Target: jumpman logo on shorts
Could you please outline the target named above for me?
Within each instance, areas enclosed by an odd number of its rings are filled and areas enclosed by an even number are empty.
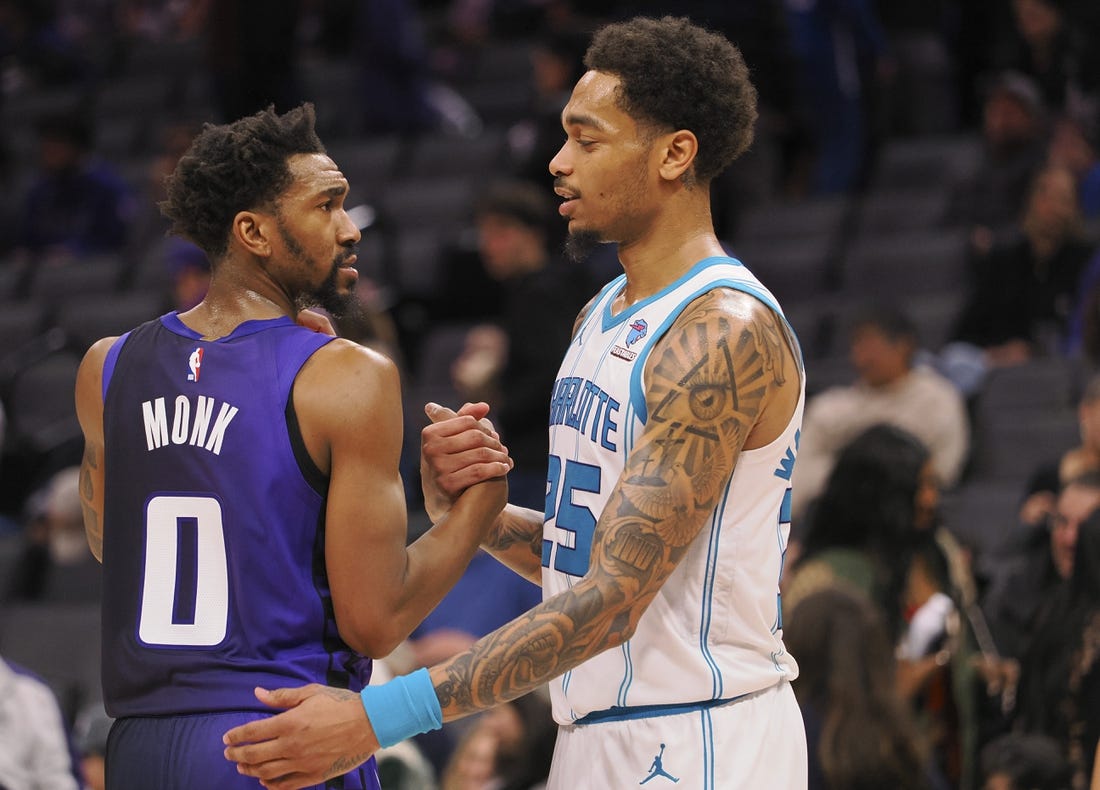
[[[659,776],[665,777],[675,783],[679,782],[679,779],[666,772],[663,767],[662,760],[663,753],[665,749],[665,743],[660,744],[660,753],[654,759],[650,767],[650,773],[646,778],[639,782],[639,784],[644,784]]]

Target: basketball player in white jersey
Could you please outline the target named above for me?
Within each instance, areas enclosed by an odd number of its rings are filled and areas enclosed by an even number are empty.
[[[751,142],[757,99],[740,53],[728,41],[679,18],[615,23],[598,31],[585,57],[586,68],[561,116],[568,140],[550,163],[573,251],[582,254],[595,242],[617,242],[624,274],[606,286],[582,312],[550,398],[550,453],[545,513],[507,507],[484,548],[544,588],[544,602],[447,661],[356,695],[319,686],[256,693],[267,703],[290,711],[227,732],[227,757],[271,788],[299,788],[367,758],[375,749],[549,685],[559,732],[548,787],[553,790],[580,788],[806,788],[806,734],[790,684],[798,668],[783,646],[779,582],[789,530],[790,483],[804,401],[804,375],[796,341],[772,296],[740,262],[726,257],[712,228],[709,182]],[[447,509],[445,495],[430,496],[430,513]],[[447,470],[429,459],[429,477]]]

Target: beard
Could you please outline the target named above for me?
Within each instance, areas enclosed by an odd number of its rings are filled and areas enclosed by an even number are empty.
[[[567,258],[575,263],[584,261],[602,241],[598,232],[591,230],[580,230],[582,231],[569,232],[564,242],[564,252]]]
[[[300,293],[295,300],[296,307],[300,310],[315,307],[320,307],[335,318],[340,318],[353,313],[361,308],[353,292],[340,292],[338,284],[338,277],[339,269],[350,254],[339,255],[334,259],[332,267],[326,279],[313,291]]]
[[[299,293],[293,300],[298,311],[319,306],[334,317],[340,317],[350,310],[352,305],[357,301],[351,292],[341,293],[338,284],[339,270],[356,251],[352,248],[346,248],[335,256],[326,279],[312,291]],[[280,219],[277,223],[277,228],[283,241],[291,255],[304,266],[309,266],[309,257],[302,246]]]

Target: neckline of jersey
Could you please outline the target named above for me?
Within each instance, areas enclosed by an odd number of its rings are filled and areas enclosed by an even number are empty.
[[[175,333],[201,342],[216,343],[227,342],[262,331],[269,328],[286,325],[294,325],[294,321],[289,316],[281,316],[269,319],[251,319],[243,322],[236,327],[228,334],[217,338],[207,339],[200,333],[187,326],[179,317],[178,310],[162,316],[161,321],[165,328]]]

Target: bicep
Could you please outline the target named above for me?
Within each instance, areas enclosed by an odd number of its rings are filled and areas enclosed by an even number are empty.
[[[359,593],[366,578],[386,590],[399,586],[393,581],[404,569],[407,520],[404,491],[398,467],[401,430],[380,424],[367,434],[350,430],[339,446],[334,445],[326,515],[326,560],[333,596],[338,605],[345,600],[364,597]]]
[[[774,390],[784,382],[783,368],[762,324],[775,323],[773,314],[752,308],[744,315],[731,312],[721,295],[704,297],[678,320],[655,348],[647,365],[645,391],[648,420],[597,523],[592,567],[631,596],[652,597],[669,576],[713,512],[728,483],[739,454],[770,401]]]
[[[329,475],[325,520],[325,549],[326,569],[339,625],[359,630],[364,622],[375,622],[371,607],[383,607],[386,592],[401,588],[395,581],[404,572],[406,527],[404,491],[399,472],[402,431],[400,386],[395,366],[361,349],[337,349],[303,370],[295,386],[295,403],[306,445],[325,451]],[[368,583],[372,592],[367,596],[362,591]]]

